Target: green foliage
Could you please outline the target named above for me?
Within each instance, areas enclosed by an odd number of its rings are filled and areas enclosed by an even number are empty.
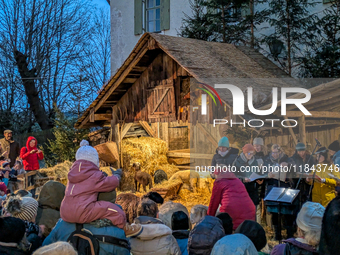
[[[52,166],[65,161],[74,161],[76,152],[82,139],[86,139],[90,130],[84,129],[79,130],[74,128],[74,125],[77,119],[75,117],[69,118],[64,115],[61,111],[57,109],[56,112],[55,125],[52,131],[55,138],[54,140],[48,140],[48,143],[44,152],[47,165]]]
[[[269,1],[269,8],[268,10],[270,14],[268,21],[271,27],[275,29],[273,33],[263,37],[262,42],[270,45],[270,41],[282,41],[285,50],[280,58],[272,52],[269,53],[275,60],[279,61],[281,65],[290,75],[292,74],[293,64],[305,49],[305,45],[314,40],[315,36],[316,28],[315,26],[317,18],[317,14],[310,12],[310,9],[315,6],[317,2],[306,0],[277,0],[273,1]]]
[[[316,23],[317,35],[315,39],[308,44],[307,49],[300,59],[302,65],[301,72],[301,76],[305,78],[340,78],[340,1],[338,0],[325,10],[321,18],[318,18]]]

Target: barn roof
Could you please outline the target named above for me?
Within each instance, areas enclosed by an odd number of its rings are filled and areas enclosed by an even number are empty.
[[[283,71],[259,52],[248,47],[214,42],[208,42],[200,40],[168,36],[151,33],[145,33],[140,39],[129,56],[118,71],[112,77],[109,82],[105,84],[97,97],[79,119],[75,125],[76,128],[81,128],[89,122],[91,113],[96,112],[105,106],[107,110],[118,102],[108,100],[111,94],[116,94],[118,98],[124,95],[127,91],[139,77],[159,52],[163,51],[170,56],[192,76],[199,82],[205,83],[212,86],[219,83],[233,83],[243,89],[250,86],[258,88],[263,93],[267,95],[271,94],[272,87],[291,86],[295,81]],[[225,90],[217,90],[222,100],[228,105],[232,105],[232,95]],[[155,50],[155,43],[159,51]]]

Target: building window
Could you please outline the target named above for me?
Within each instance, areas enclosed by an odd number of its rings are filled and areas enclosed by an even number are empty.
[[[146,31],[149,32],[160,32],[161,30],[161,21],[160,17],[161,9],[161,0],[146,0]]]
[[[170,0],[134,0],[134,25],[135,35],[139,35],[145,32],[159,32],[170,29]]]

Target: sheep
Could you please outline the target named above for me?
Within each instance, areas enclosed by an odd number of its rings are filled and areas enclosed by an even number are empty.
[[[180,171],[175,173],[169,180],[170,181],[178,179],[180,180],[185,184],[189,186],[190,190],[192,190],[196,193],[199,186],[200,176],[196,171],[186,170],[182,171]]]
[[[155,171],[154,176],[154,183],[157,184],[158,184],[164,181],[164,180],[168,180],[168,177],[164,170],[158,169],[160,170]]]
[[[117,204],[121,205],[124,212],[125,212],[127,221],[131,224],[135,221],[134,220],[137,216],[137,211],[138,205],[140,201],[140,197],[137,196],[131,193],[122,193],[118,195],[116,199],[116,204]]]
[[[135,183],[136,191],[140,192],[140,184],[144,185],[143,186],[144,192],[146,192],[146,186],[150,186],[149,187],[150,190],[152,187],[152,179],[151,175],[145,172],[142,172],[140,168],[140,164],[138,163],[133,163],[132,169],[133,167],[135,170],[135,175],[134,180],[135,178]]]
[[[162,204],[164,203],[164,199],[162,197],[159,193],[150,191],[151,192],[146,193],[148,194],[143,195],[141,199],[146,198],[148,198],[152,200],[158,204]]]

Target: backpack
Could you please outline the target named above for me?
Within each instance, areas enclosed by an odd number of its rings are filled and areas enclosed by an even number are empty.
[[[126,249],[131,250],[130,246],[127,240],[121,239],[115,237],[103,235],[94,235],[87,229],[83,228],[83,224],[76,224],[76,231],[72,232],[67,241],[78,251],[78,255],[98,255],[100,248],[100,242],[108,243],[114,245],[119,246]]]

